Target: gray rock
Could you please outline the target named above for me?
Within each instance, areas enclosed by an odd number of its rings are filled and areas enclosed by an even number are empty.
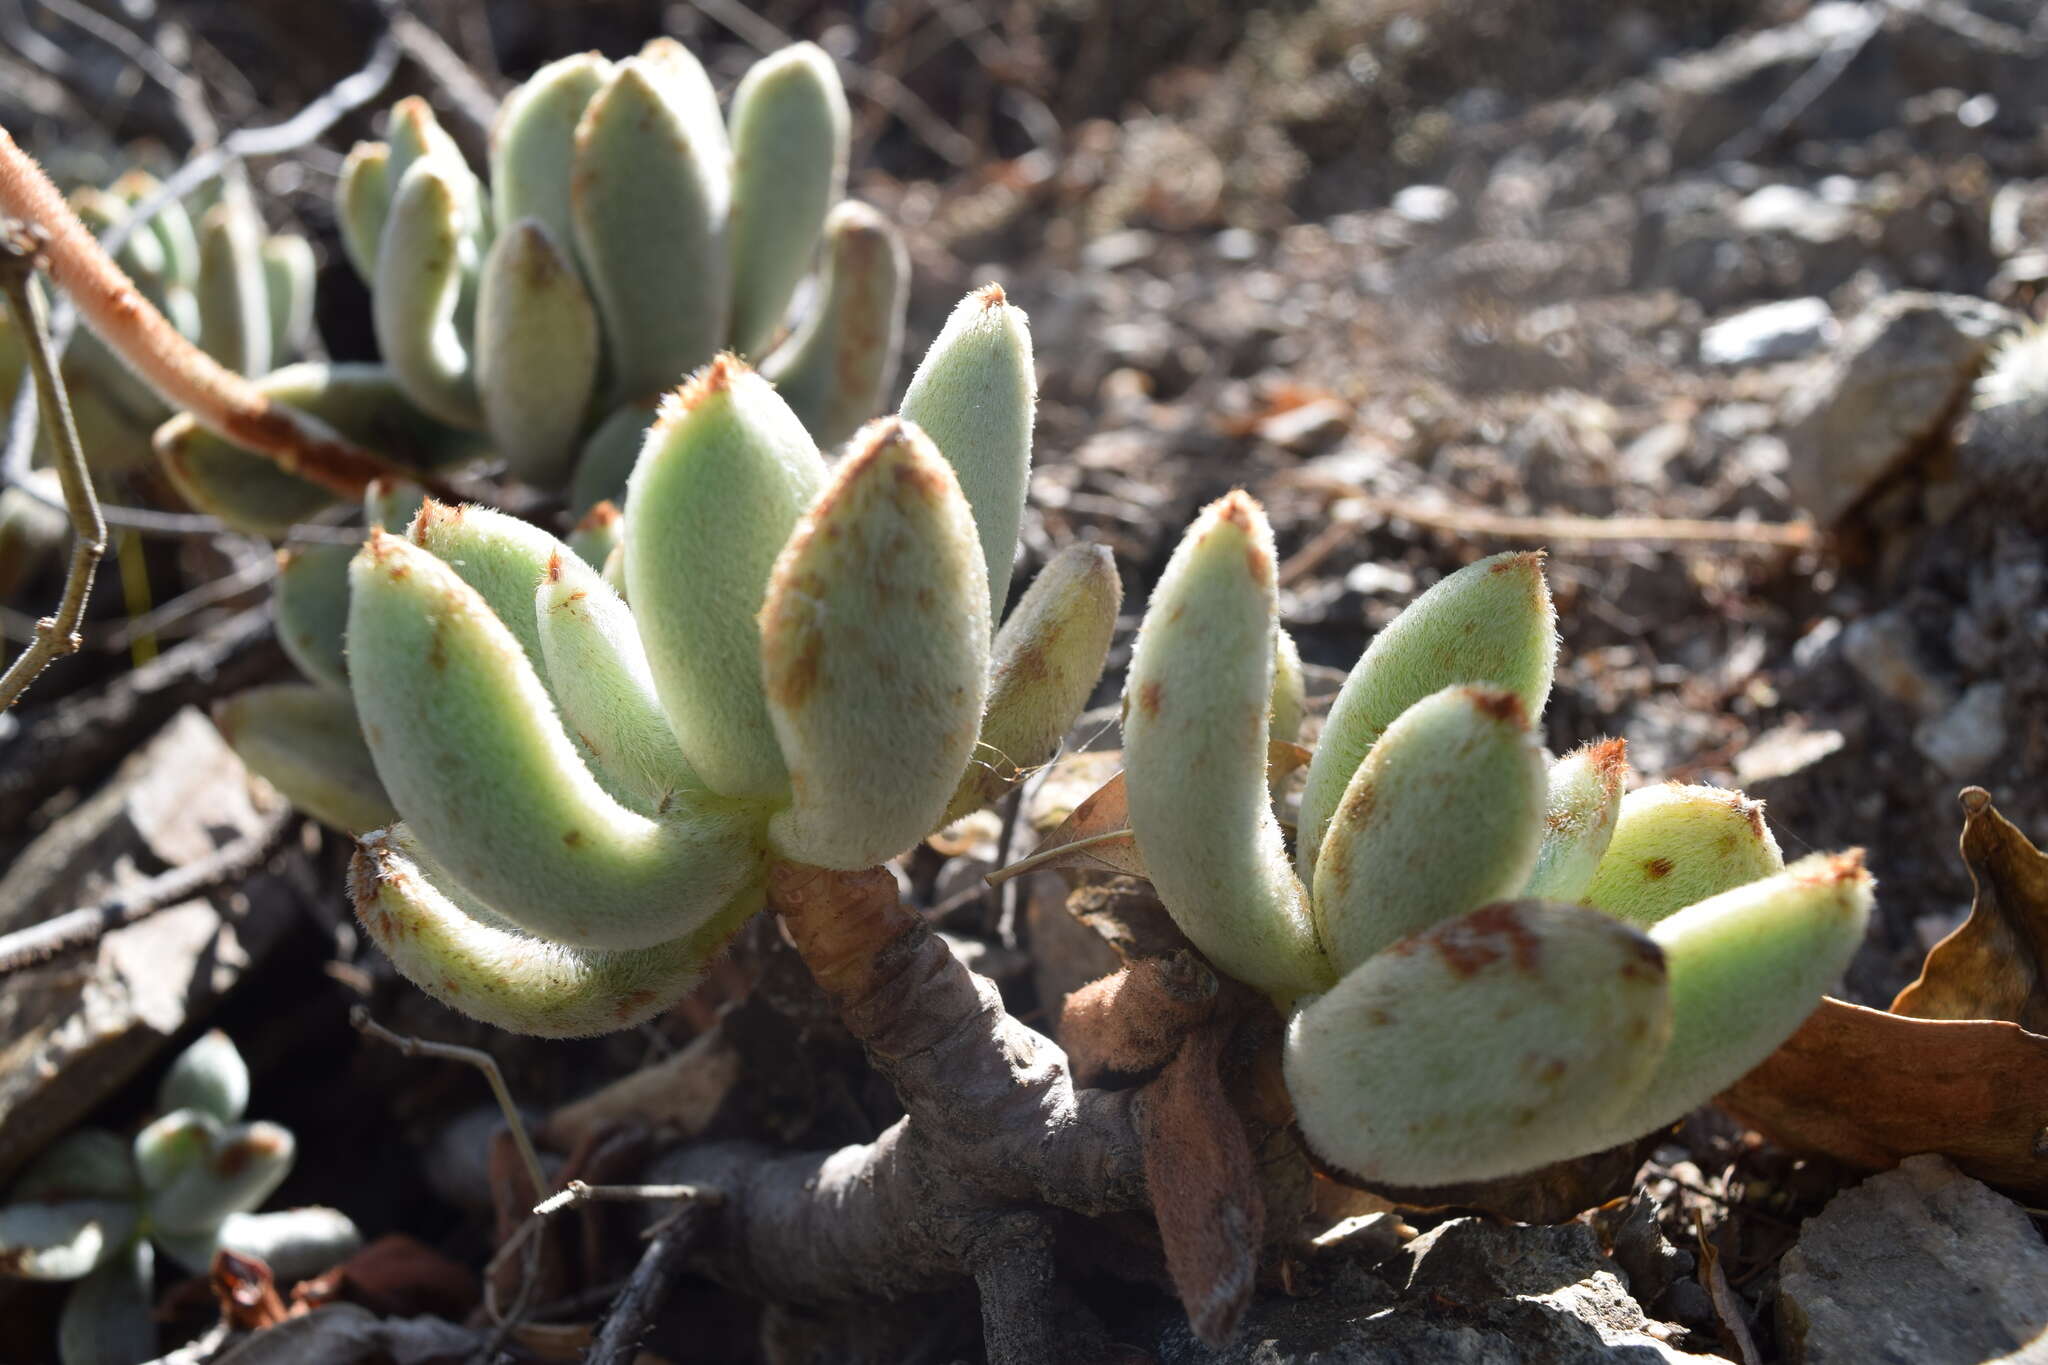
[[[1816,296],[1759,305],[1724,319],[1704,329],[1700,341],[1701,363],[1732,367],[1754,365],[1797,358],[1828,344],[1839,330],[1827,301]]]
[[[1840,633],[1843,656],[1869,686],[1885,698],[1911,709],[1918,716],[1932,716],[1945,711],[1955,703],[1952,689],[1929,669],[1921,654],[1913,627],[1902,611],[1894,607],[1853,622]]]
[[[1957,1171],[1939,1156],[1917,1156],[1835,1197],[1820,1214],[1805,1221],[1797,1244],[1780,1263],[1779,1336],[1791,1365],[1974,1365],[1995,1359],[2015,1359],[2048,1325],[2048,1248],[2020,1206]]]
[[[2012,311],[1968,296],[1903,292],[1886,297],[1857,317],[1847,328],[1827,374],[1819,383],[1797,390],[1784,415],[1791,460],[1786,476],[1793,499],[1826,525],[1836,522],[1877,484],[1906,461],[1956,411],[1991,344],[2021,322]]]
[[[2008,738],[2003,718],[2008,688],[2001,681],[1982,681],[1969,687],[1958,702],[1942,714],[1923,723],[1914,733],[1915,746],[1948,777],[1962,782],[1982,775],[2004,752]]]
[[[244,882],[171,906],[105,936],[96,947],[11,974],[0,997],[0,1183],[50,1140],[75,1125],[139,1071],[259,963],[302,916],[297,896],[284,877],[262,872]],[[192,863],[256,828],[281,799],[249,774],[204,716],[187,707],[123,764],[108,784],[28,845],[0,880],[0,930],[15,930],[137,884],[165,869]]]
[[[1264,1296],[1250,1309],[1236,1340],[1219,1352],[1202,1347],[1182,1322],[1163,1317],[1153,1346],[1163,1365],[1509,1365],[1636,1365],[1720,1359],[1681,1351],[1669,1343],[1680,1331],[1649,1319],[1628,1291],[1616,1265],[1602,1255],[1592,1231],[1580,1223],[1547,1227],[1495,1224],[1479,1218],[1456,1219],[1416,1239],[1389,1264],[1398,1271],[1406,1261],[1407,1283],[1399,1293],[1353,1262],[1333,1268],[1317,1294],[1293,1300]]]

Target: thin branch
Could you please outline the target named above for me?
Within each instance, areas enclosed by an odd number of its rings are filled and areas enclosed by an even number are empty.
[[[390,16],[391,31],[402,51],[422,68],[444,92],[456,109],[480,134],[489,137],[500,101],[466,61],[436,32],[410,13],[400,10]]]
[[[532,1211],[535,1215],[548,1216],[572,1206],[590,1202],[666,1202],[684,1200],[696,1200],[714,1204],[723,1200],[720,1190],[700,1185],[679,1184],[592,1185],[580,1180],[569,1180],[562,1189],[536,1204]]]
[[[181,904],[208,890],[246,876],[260,866],[278,846],[291,823],[293,812],[287,803],[279,802],[275,809],[264,813],[254,828],[200,860],[170,870],[96,905],[71,911],[0,938],[0,977],[47,961],[62,953],[93,945],[110,932],[136,922],[167,907]]]
[[[587,1365],[626,1365],[638,1358],[638,1345],[670,1293],[679,1274],[716,1216],[717,1200],[694,1196],[653,1227],[648,1245],[634,1271],[617,1298],[585,1360]]]
[[[39,408],[54,414],[53,433],[58,472],[74,534],[73,550],[59,607],[54,614],[37,622],[34,638],[0,677],[0,711],[11,707],[40,673],[58,657],[78,651],[83,641],[77,630],[98,564],[105,552],[107,534],[66,393],[57,373],[57,363],[40,294],[33,283],[40,254],[40,235],[23,224],[10,223],[0,230],[0,291],[27,347],[33,380],[32,391]]]
[[[1363,504],[1360,514],[1332,522],[1279,566],[1278,581],[1282,586],[1299,580],[1362,530],[1386,520],[1399,520],[1455,535],[1538,542],[1578,541],[1589,545],[1634,544],[1726,543],[1798,550],[1815,547],[1820,539],[1811,522],[1780,523],[1649,517],[1597,517],[1566,515],[1514,515],[1481,509],[1431,505],[1373,494],[1357,485],[1317,480],[1314,485]]]
[[[940,118],[925,101],[893,76],[872,68],[840,62],[840,70],[848,83],[897,117],[910,132],[944,160],[956,167],[972,166],[978,150],[971,140]],[[789,46],[795,39],[738,0],[690,0],[692,6],[762,53]]]
[[[359,1032],[395,1048],[406,1056],[425,1056],[464,1063],[482,1072],[500,1107],[515,1145],[535,1191],[547,1191],[549,1184],[522,1117],[515,1104],[495,1059],[481,1050],[448,1043],[435,1042],[393,1032],[374,1020],[362,1005],[351,1007],[350,1022]]]

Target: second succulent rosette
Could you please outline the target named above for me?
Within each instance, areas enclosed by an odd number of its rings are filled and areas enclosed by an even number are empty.
[[[1125,699],[1125,776],[1131,829],[1161,899],[1187,936],[1222,970],[1268,993],[1289,1016],[1284,1072],[1303,1133],[1322,1158],[1371,1181],[1418,1186],[1488,1179],[1604,1149],[1674,1121],[1763,1061],[1809,1014],[1862,940],[1872,894],[1860,851],[1809,857],[1786,868],[1757,803],[1724,789],[1663,784],[1623,794],[1627,766],[1621,741],[1598,741],[1553,759],[1535,737],[1556,662],[1556,620],[1539,553],[1501,553],[1458,570],[1424,593],[1376,636],[1337,694],[1308,771],[1291,855],[1266,779],[1269,740],[1290,740],[1301,710],[1299,664],[1278,620],[1272,533],[1256,501],[1234,492],[1199,515],[1160,579],[1136,639]]]

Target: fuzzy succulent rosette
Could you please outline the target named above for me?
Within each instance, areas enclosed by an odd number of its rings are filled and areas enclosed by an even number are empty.
[[[1600,1150],[1667,1125],[1737,1080],[1789,1036],[1842,971],[1863,935],[1872,892],[1859,850],[1784,863],[1757,804],[1732,791],[1665,784],[1624,794],[1624,746],[1610,739],[1549,758],[1532,731],[1551,689],[1557,632],[1540,553],[1503,553],[1461,569],[1423,594],[1375,638],[1336,696],[1306,778],[1292,854],[1268,788],[1268,740],[1291,740],[1301,704],[1292,647],[1278,626],[1272,535],[1258,504],[1237,492],[1205,509],[1175,553],[1151,600],[1136,642],[1124,706],[1129,823],[1159,895],[1181,928],[1218,968],[1265,991],[1289,1014],[1284,1073],[1303,1133],[1324,1159],[1371,1181],[1418,1186],[1488,1179]]]
[[[898,415],[870,423],[833,465],[776,387],[732,355],[720,356],[665,401],[635,464],[615,545],[598,566],[541,529],[488,509],[425,503],[404,536],[375,532],[348,569],[346,672],[375,774],[399,820],[362,838],[352,885],[360,920],[407,976],[453,1007],[515,1031],[570,1036],[624,1027],[673,1004],[762,897],[772,861],[861,870],[912,847],[947,820],[996,798],[1051,753],[1100,676],[1121,595],[1115,570],[1101,548],[1079,544],[1052,560],[993,632],[1008,587],[1028,473],[1035,388],[1025,318],[993,285],[961,303],[914,377]]]

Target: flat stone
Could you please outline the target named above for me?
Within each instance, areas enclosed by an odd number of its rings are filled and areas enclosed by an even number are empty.
[[[171,906],[104,936],[96,947],[11,974],[0,996],[0,1184],[51,1139],[75,1126],[151,1061],[256,966],[301,918],[297,895],[282,876],[259,872],[245,881]],[[144,882],[163,870],[192,863],[256,829],[282,799],[249,773],[197,709],[181,710],[98,791],[32,842],[0,879],[0,931],[15,930]]]
[[[1992,343],[2019,325],[2019,315],[1983,300],[1959,295],[1901,292],[1878,301],[1849,324],[1822,380],[1797,390],[1783,415],[1790,458],[1786,481],[1794,500],[1824,524],[1833,524],[1928,441],[1943,422],[1953,419]]]
[[[2003,719],[2008,689],[1999,681],[1983,681],[1970,686],[1954,706],[1916,728],[1914,740],[1920,752],[1950,778],[1965,782],[1981,775],[2005,752],[2008,733]]]
[[[1778,301],[1747,309],[1706,327],[1701,334],[1699,353],[1703,364],[1732,367],[1747,366],[1799,358],[1828,344],[1839,330],[1828,302],[1818,296]]]
[[[2048,1326],[2048,1248],[2020,1206],[1960,1172],[1939,1156],[1911,1156],[1899,1166],[1840,1194],[1802,1227],[1798,1243],[1781,1261],[1778,1312],[1780,1342],[1791,1365],[1972,1365],[1995,1360],[2041,1359],[2035,1340]]]

